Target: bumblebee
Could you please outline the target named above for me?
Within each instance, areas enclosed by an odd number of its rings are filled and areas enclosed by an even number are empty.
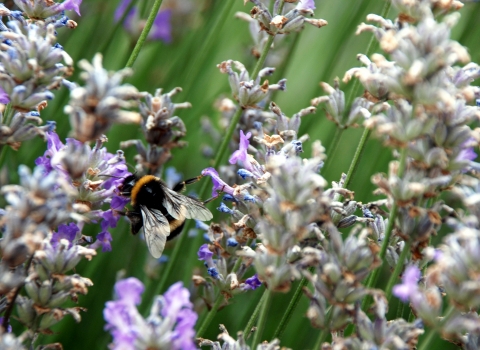
[[[177,184],[172,191],[160,178],[150,175],[139,177],[133,174],[125,178],[119,189],[122,196],[129,197],[133,210],[127,210],[119,214],[127,216],[131,223],[131,232],[136,235],[143,226],[145,239],[149,250],[151,254],[154,258],[159,258],[162,254],[166,241],[171,239],[181,233],[186,219],[195,219],[203,221],[207,221],[212,219],[213,215],[204,205],[201,201],[184,195],[178,192],[183,191],[187,184],[193,183],[199,180],[201,176]]]

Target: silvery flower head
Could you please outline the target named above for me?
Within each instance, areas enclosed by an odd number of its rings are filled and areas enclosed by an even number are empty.
[[[0,47],[0,86],[8,95],[12,106],[19,111],[27,111],[45,107],[45,101],[53,99],[53,95],[50,90],[57,89],[61,86],[63,79],[72,73],[73,60],[62,48],[55,44],[56,38],[54,25],[30,24],[24,25],[16,21],[7,22],[11,30],[0,32],[0,36],[4,42]]]
[[[26,166],[19,166],[20,185],[8,185],[1,188],[9,205],[5,214],[2,219],[5,228],[1,245],[3,253],[3,260],[15,266],[23,262],[27,257],[40,247],[41,243],[51,230],[60,224],[74,217],[78,218],[75,214],[72,207],[72,200],[74,193],[65,179],[58,172],[53,171],[46,175],[44,167],[36,167],[32,173]]]
[[[187,130],[185,125],[179,117],[174,115],[175,111],[182,108],[191,108],[190,102],[176,103],[172,102],[172,97],[183,90],[178,87],[167,93],[162,93],[162,89],[157,89],[154,96],[148,93],[145,94],[145,103],[141,102],[139,106],[142,119],[141,125],[143,133],[147,142],[146,146],[140,139],[123,141],[120,144],[121,148],[125,148],[135,146],[138,154],[135,158],[137,164],[136,169],[141,173],[148,173],[157,174],[162,167],[172,156],[171,149],[178,147],[184,147],[187,143],[180,139],[185,136]]]
[[[33,111],[27,113],[19,112],[14,114],[8,125],[2,123],[7,122],[7,120],[0,111],[0,144],[8,145],[15,150],[18,150],[23,142],[31,139],[37,136],[47,139],[47,134],[55,129],[56,123],[52,121],[47,122],[45,125],[41,125],[43,121],[39,116],[39,112]]]
[[[230,86],[232,90],[233,96],[239,103],[243,109],[254,108],[266,97],[269,91],[274,90],[280,90],[284,91],[286,88],[286,79],[282,79],[276,84],[269,85],[268,79],[261,84],[260,83],[260,79],[274,73],[275,68],[265,68],[260,71],[257,78],[255,80],[251,80],[248,72],[243,64],[237,61],[229,60],[217,65],[221,73],[228,74]]]
[[[183,350],[196,349],[193,339],[195,334],[194,327],[198,315],[192,310],[193,306],[189,299],[191,293],[178,282],[170,287],[163,296],[156,297],[148,317],[144,319],[138,311],[136,306],[140,303],[144,286],[137,278],[129,278],[117,282],[115,286],[117,300],[107,302],[104,311],[104,317],[107,322],[105,329],[111,331],[113,338],[113,347],[117,349],[127,348],[134,349],[156,348],[161,349]]]
[[[285,6],[285,10],[281,10],[280,5],[280,1],[275,1],[273,11],[272,13],[262,1],[258,0],[249,0],[255,5],[250,12],[251,16],[258,21],[261,29],[270,35],[282,34],[286,34],[299,31],[303,29],[304,23],[308,23],[316,27],[320,28],[328,24],[327,20],[319,19],[315,19],[307,18],[313,16],[313,10],[316,8],[314,2],[310,0],[300,0],[297,5],[291,9],[287,9],[288,6]]]
[[[84,70],[80,76],[86,83],[85,87],[76,86],[72,86],[69,103],[64,109],[65,113],[69,114],[73,137],[82,142],[93,141],[105,134],[112,125],[118,123],[141,123],[141,118],[140,113],[124,110],[138,105],[138,100],[145,95],[140,93],[136,88],[128,84],[121,84],[124,77],[130,75],[131,71],[126,69],[113,73],[104,69],[102,65],[102,56],[98,53],[93,59],[92,65],[85,60],[79,61],[79,66]]]

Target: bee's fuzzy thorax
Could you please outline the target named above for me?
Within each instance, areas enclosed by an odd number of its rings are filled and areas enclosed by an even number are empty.
[[[136,206],[136,200],[139,192],[142,187],[149,182],[158,180],[158,178],[152,175],[146,175],[142,177],[138,179],[138,180],[133,187],[131,191],[131,202],[132,206]]]

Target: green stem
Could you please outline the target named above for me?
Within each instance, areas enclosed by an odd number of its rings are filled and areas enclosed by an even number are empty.
[[[315,350],[321,350],[322,346],[322,344],[326,341],[327,337],[330,332],[330,325],[333,313],[333,308],[331,305],[328,311],[327,309],[327,312],[325,322],[325,328],[321,331],[313,348]]]
[[[263,304],[264,303],[267,296],[267,290],[266,288],[261,298],[257,304],[255,309],[250,318],[243,332],[246,338],[251,331],[253,326],[257,319]]]
[[[153,25],[155,19],[157,15],[163,0],[155,0],[151,11],[144,27],[136,44],[128,61],[124,67],[132,67],[138,56],[142,48]]]
[[[366,128],[365,128],[361,138],[358,145],[355,153],[349,168],[346,179],[345,180],[345,184],[344,186],[346,189],[357,167],[362,154],[365,148],[366,141],[368,140],[370,134],[370,130]]]
[[[294,310],[298,304],[300,298],[303,293],[303,287],[307,285],[308,281],[304,276],[300,282],[283,316],[272,338],[280,338],[285,330],[286,326],[290,320]]]
[[[272,293],[270,290],[266,289],[264,298],[260,312],[256,331],[255,331],[251,349],[256,349],[258,344],[260,343],[260,339],[262,336],[264,328],[266,321],[268,311],[271,299],[271,295]]]
[[[219,308],[224,298],[222,294],[219,294],[214,304],[208,313],[202,324],[197,332],[196,337],[202,337],[202,336],[210,324]]]

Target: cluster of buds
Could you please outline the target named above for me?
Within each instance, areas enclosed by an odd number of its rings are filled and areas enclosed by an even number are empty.
[[[84,257],[89,260],[96,255],[96,251],[78,244],[82,238],[78,227],[72,223],[68,225],[60,225],[57,232],[45,239],[41,248],[35,252],[28,275],[25,281],[26,296],[18,296],[16,300],[18,315],[18,320],[28,328],[32,335],[38,333],[51,334],[50,327],[57,323],[67,315],[72,315],[76,321],[80,322],[80,313],[83,309],[79,307],[70,307],[62,308],[62,306],[70,300],[78,302],[78,294],[87,294],[88,288],[94,284],[88,279],[76,274],[70,275],[65,274],[74,268],[80,261]]]
[[[477,157],[472,148],[478,145],[478,133],[467,125],[480,117],[478,107],[467,104],[479,95],[479,89],[469,84],[480,75],[480,67],[472,63],[461,68],[454,66],[457,62],[465,64],[470,60],[466,49],[450,38],[451,29],[458,19],[458,13],[447,14],[440,23],[434,17],[436,2],[424,2],[410,6],[408,1],[397,1],[393,4],[400,9],[409,8],[408,15],[400,14],[397,23],[370,14],[366,19],[376,22],[378,26],[363,24],[359,26],[358,33],[371,31],[379,41],[381,48],[390,56],[391,60],[379,54],[372,55],[372,62],[364,55],[357,56],[367,67],[350,69],[345,75],[344,82],[353,76],[357,77],[366,89],[365,98],[376,105],[369,108],[369,117],[365,122],[366,127],[371,128],[390,147],[402,149],[402,160],[390,162],[388,175],[377,174],[371,179],[378,188],[377,194],[387,195],[387,208],[397,205],[398,213],[394,233],[405,242],[411,242],[414,260],[422,259],[422,251],[428,243],[429,237],[435,233],[442,221],[440,211],[443,203],[430,200],[453,186],[461,173],[478,168],[478,164],[472,161]],[[388,242],[390,251],[395,251],[394,242]],[[388,99],[394,99],[392,104],[383,103]],[[448,7],[449,12],[455,8]]]
[[[266,80],[260,84],[260,79],[273,74],[275,70],[274,68],[263,68],[259,73],[255,80],[250,79],[249,74],[244,65],[238,61],[228,60],[217,65],[221,73],[228,74],[228,78],[234,99],[239,102],[241,109],[257,108],[259,103],[265,99],[270,91],[275,90],[279,90],[284,91],[286,88],[286,79],[282,79],[276,84],[269,84],[268,80]]]
[[[345,240],[342,240],[341,234],[332,223],[325,225],[325,237],[320,243],[320,247],[307,247],[302,250],[302,258],[296,263],[302,270],[309,266],[315,267],[313,276],[308,270],[303,272],[314,287],[314,293],[305,290],[310,300],[310,306],[307,312],[307,316],[315,327],[326,328],[332,330],[342,330],[355,319],[358,308],[358,302],[366,295],[372,292],[363,286],[362,282],[368,275],[372,271],[380,265],[380,260],[378,256],[378,246],[370,243],[368,237],[369,233],[367,229],[354,229]],[[326,318],[328,305],[333,308],[330,312],[333,316],[329,325]]]
[[[327,95],[317,97],[311,100],[311,105],[316,107],[320,104],[324,103],[325,109],[326,117],[337,125],[338,128],[344,129],[348,127],[356,127],[371,116],[371,114],[377,112],[379,107],[380,109],[383,104],[375,104],[367,99],[362,97],[357,97],[353,102],[348,113],[346,113],[345,98],[345,94],[339,87],[339,81],[336,79],[333,87],[327,83],[323,82],[320,85]]]
[[[72,206],[73,190],[59,172],[53,171],[46,175],[42,167],[36,167],[33,173],[25,166],[19,167],[20,185],[8,185],[3,187],[2,191],[9,206],[5,210],[2,217],[3,237],[1,244],[2,254],[2,264],[13,268],[22,264],[38,249],[51,230],[75,216]],[[5,285],[3,280],[11,281],[10,273],[2,274],[2,291],[7,292],[12,286]]]
[[[39,126],[42,122],[38,112],[34,111],[26,113],[20,112],[14,114],[10,121],[7,116],[0,112],[0,144],[10,146],[13,150],[18,150],[23,142],[31,139],[37,136],[40,136],[45,139],[47,138],[47,132],[51,132],[55,129],[56,123],[52,121],[45,123],[47,125]]]
[[[273,36],[277,34],[286,34],[301,31],[306,23],[310,24],[316,27],[320,28],[328,24],[327,20],[319,19],[313,19],[307,17],[313,17],[313,11],[315,8],[314,1],[310,0],[299,0],[297,6],[289,10],[287,6],[283,9],[283,2],[279,0],[276,0],[274,6],[273,13],[271,13],[266,5],[260,0],[250,0],[255,6],[251,9],[250,14],[252,17],[258,21],[260,29],[268,34]],[[295,0],[293,1],[285,1],[289,3],[298,2]]]
[[[10,30],[0,32],[0,36],[3,42],[0,48],[0,86],[7,95],[13,108],[19,111],[26,112],[33,110],[40,110],[46,107],[46,101],[53,98],[52,90],[59,88],[65,78],[73,73],[73,61],[60,45],[56,44],[55,26],[51,24],[47,25],[41,23],[37,24],[26,24],[13,20],[8,22]]]
[[[139,92],[136,88],[128,84],[121,84],[123,78],[131,74],[131,69],[124,69],[114,73],[110,72],[103,68],[102,63],[102,55],[96,54],[91,64],[85,60],[80,61],[79,65],[84,71],[79,76],[86,82],[86,86],[82,87],[70,83],[70,99],[69,104],[65,106],[64,110],[69,116],[72,129],[72,136],[76,139],[82,142],[94,141],[107,132],[114,123],[140,123],[142,119],[139,113],[125,110],[127,108],[137,106],[140,98],[144,97],[144,94]]]
[[[365,349],[374,349],[372,348],[397,350],[410,349],[414,349],[417,345],[419,336],[424,332],[422,323],[417,321],[410,323],[402,319],[398,319],[390,321],[387,320],[386,315],[388,308],[388,303],[381,292],[372,291],[374,302],[373,308],[374,318],[372,321],[361,309],[356,312],[354,323],[356,324],[356,336],[345,338],[334,336],[331,344],[324,343],[321,350]]]
[[[171,150],[177,147],[184,147],[186,143],[180,140],[186,133],[186,127],[182,120],[174,114],[177,109],[190,108],[191,104],[189,102],[177,103],[172,103],[172,97],[183,90],[178,87],[167,93],[162,93],[162,89],[158,89],[154,96],[147,93],[145,97],[146,102],[140,104],[140,113],[143,119],[141,124],[143,133],[148,144],[146,148],[141,140],[131,140],[122,142],[120,147],[125,148],[131,146],[135,146],[138,154],[136,155],[137,169],[140,173],[149,173],[154,174],[159,172],[164,164],[172,157]]]

